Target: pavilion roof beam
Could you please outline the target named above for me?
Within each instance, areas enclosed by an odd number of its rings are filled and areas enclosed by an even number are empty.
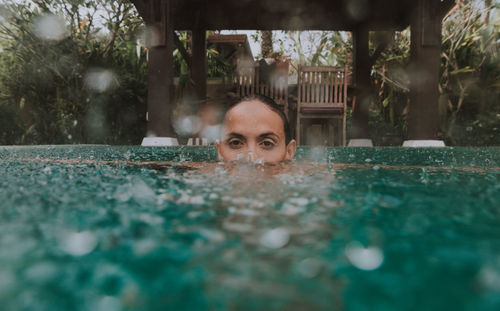
[[[414,4],[412,0],[372,0],[365,3],[359,14],[348,7],[357,1],[331,0],[277,0],[271,1],[265,0],[241,1],[227,0],[183,0],[173,2],[172,4],[176,13],[173,23],[175,30],[190,30],[194,28],[215,29],[227,29],[242,30],[249,29],[272,30],[353,30],[361,27],[373,30],[401,30],[409,26],[409,16]],[[159,8],[164,0],[132,0],[138,11],[147,23],[151,24],[158,21],[161,15]]]

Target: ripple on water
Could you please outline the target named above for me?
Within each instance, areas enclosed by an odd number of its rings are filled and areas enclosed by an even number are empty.
[[[326,154],[316,153],[316,163],[292,163],[270,166],[259,164],[246,165],[190,162],[175,163],[159,162],[144,164],[132,161],[165,155],[166,151],[148,149],[147,153],[107,154],[122,162],[99,162],[104,156],[97,153],[91,162],[85,155],[79,160],[65,161],[62,155],[55,161],[8,162],[0,161],[2,187],[0,213],[0,298],[13,306],[12,310],[26,309],[53,310],[55,301],[94,310],[184,309],[217,309],[221,306],[239,310],[262,309],[331,310],[335,302],[347,309],[387,306],[393,310],[424,309],[433,303],[437,287],[444,300],[470,305],[479,311],[482,306],[498,306],[491,297],[499,296],[498,259],[500,254],[496,237],[500,235],[499,172],[468,171],[456,164],[452,170],[431,165],[446,165],[431,158],[427,167],[389,165],[367,151],[362,154],[349,150],[343,156],[336,149],[335,163],[320,162]],[[358,163],[341,163],[341,159]]]

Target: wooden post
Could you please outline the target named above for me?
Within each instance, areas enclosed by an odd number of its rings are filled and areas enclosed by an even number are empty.
[[[369,40],[369,33],[367,29],[359,28],[353,32],[353,80],[355,87],[356,105],[352,115],[351,134],[351,139],[364,139],[369,138],[368,123],[368,118],[370,99],[370,60],[368,40]]]
[[[207,59],[206,52],[207,54],[206,41],[206,30],[203,28],[197,28],[192,30],[192,46],[191,69],[191,77],[194,83],[195,93],[198,100],[204,100],[206,97],[207,73]]]
[[[173,60],[174,31],[172,15],[171,0],[164,0],[156,10],[160,9],[161,17],[161,21],[153,21],[153,25],[149,25],[153,30],[149,40],[148,87],[148,96],[147,100],[148,114],[148,136],[167,137],[174,137],[174,133],[172,125],[172,113],[174,106]]]
[[[428,0],[418,0],[416,7],[411,17],[411,24],[410,79],[411,83],[410,90],[410,106],[408,122],[409,140],[433,140],[438,139],[438,132],[439,122],[438,107],[439,93],[438,88],[439,82],[440,60],[441,36],[441,17],[440,1]]]

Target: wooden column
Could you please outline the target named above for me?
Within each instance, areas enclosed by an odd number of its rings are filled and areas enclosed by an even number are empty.
[[[191,77],[194,83],[195,93],[198,100],[204,100],[206,97],[207,73],[207,63],[206,32],[207,31],[203,28],[192,29],[192,46],[191,69]]]
[[[410,79],[411,83],[410,90],[410,106],[408,122],[409,139],[414,140],[433,140],[438,138],[438,132],[439,120],[438,109],[439,91],[438,91],[440,68],[441,28],[441,24],[442,14],[440,6],[440,1],[428,0],[416,0],[416,7],[411,16],[411,24]]]
[[[351,130],[351,139],[364,139],[369,138],[368,131],[368,118],[370,99],[370,69],[371,71],[368,39],[369,41],[369,33],[367,29],[360,28],[353,31],[353,81],[355,88],[356,101],[352,117]]]
[[[159,10],[161,17],[160,21],[153,20],[152,25],[149,25],[152,30],[149,40],[148,87],[147,107],[148,109],[148,135],[160,137],[174,137],[174,133],[172,125],[172,113],[174,105],[173,60],[174,38],[173,19],[171,18],[173,14],[171,6],[171,0],[165,0],[160,3],[159,7],[151,5],[150,10]],[[152,17],[157,11],[151,14]]]

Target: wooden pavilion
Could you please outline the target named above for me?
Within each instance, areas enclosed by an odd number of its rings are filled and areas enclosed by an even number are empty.
[[[175,44],[180,49],[190,68],[191,78],[194,83],[196,96],[200,99],[204,99],[206,95],[206,30],[336,30],[351,31],[353,36],[353,83],[357,99],[356,108],[352,117],[351,138],[360,139],[368,138],[368,112],[370,92],[370,71],[375,61],[385,47],[380,45],[371,56],[368,45],[370,31],[398,31],[410,26],[411,32],[411,47],[409,72],[411,79],[410,91],[409,136],[410,140],[437,140],[438,124],[438,93],[442,19],[456,2],[452,0],[250,0],[132,0],[147,25],[152,29],[148,44],[149,48],[148,108],[148,132],[159,137],[176,137],[171,125],[171,115],[174,107],[173,100],[173,52]],[[174,30],[190,30],[192,34],[191,55],[185,52],[179,42]]]

